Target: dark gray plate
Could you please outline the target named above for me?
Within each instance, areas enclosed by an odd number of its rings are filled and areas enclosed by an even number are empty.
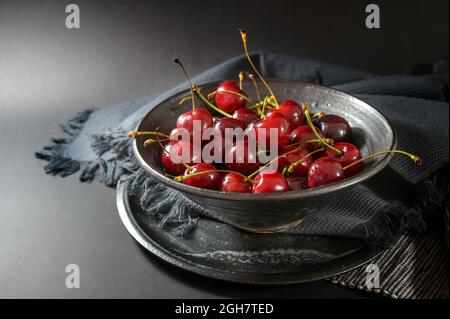
[[[196,230],[187,238],[179,237],[169,231],[162,230],[155,219],[144,213],[140,208],[137,199],[127,194],[123,183],[119,183],[117,190],[117,205],[121,219],[129,233],[144,247],[154,255],[171,264],[194,273],[213,278],[234,282],[256,284],[285,284],[309,282],[333,276],[349,270],[366,263],[379,254],[381,250],[367,247],[361,240],[341,237],[294,235],[284,233],[259,235],[247,233],[233,228],[228,225],[211,220],[201,219]]]

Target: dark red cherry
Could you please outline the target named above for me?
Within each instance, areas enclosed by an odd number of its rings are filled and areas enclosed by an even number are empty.
[[[327,149],[324,155],[336,160],[340,163],[342,167],[344,167],[360,159],[361,159],[361,154],[359,149],[355,145],[348,143],[340,142],[333,145],[336,148],[342,151],[342,155],[338,155],[335,151],[331,149]],[[362,162],[354,165],[345,170],[346,177],[354,175],[362,171],[364,166]]]
[[[277,169],[279,172],[283,172],[283,169],[300,160],[305,159],[297,164],[293,171],[290,175],[297,176],[307,176],[309,168],[312,164],[314,162],[314,158],[312,156],[308,156],[309,150],[305,148],[299,149],[294,146],[289,146],[280,150],[280,154],[289,153],[285,155],[280,155],[277,165],[278,165]]]
[[[311,188],[317,187],[336,182],[341,180],[345,178],[345,174],[342,165],[336,160],[325,156],[316,160],[311,166],[308,173],[308,186]]]
[[[290,176],[286,178],[286,179],[291,190],[301,190],[306,189],[308,188],[306,176]]]
[[[179,128],[175,127],[177,128],[172,129],[169,136],[170,141],[180,141],[182,138],[184,131],[183,133],[183,128]],[[193,141],[192,140],[192,136],[190,133],[189,136],[186,136],[187,140]]]
[[[226,154],[225,158],[226,166],[229,170],[236,171],[245,175],[248,175],[258,169],[260,165],[258,161],[256,148],[254,149],[249,148],[248,142],[243,140],[239,140],[228,150],[226,150]]]
[[[267,193],[282,192],[286,192],[291,190],[286,179],[283,175],[278,172],[268,171],[263,171],[256,176],[252,191],[254,193]]]
[[[219,191],[228,192],[252,193],[252,184],[242,175],[237,173],[231,172],[224,175],[219,185]]]
[[[301,125],[293,130],[290,135],[290,139],[291,143],[301,143],[306,141],[309,140],[317,139],[317,138],[311,129],[308,125]],[[318,143],[309,143],[305,146],[311,151],[313,151],[320,148],[322,144]],[[324,136],[320,129],[316,128],[317,131],[319,135],[323,138]]]
[[[318,119],[318,126],[321,130],[325,137],[332,139],[337,142],[349,141],[352,137],[352,130],[348,122],[342,117],[336,115],[330,114],[326,114]]]
[[[232,118],[217,118],[214,123],[214,128],[220,132],[222,137],[223,138],[219,141],[220,140],[215,141],[222,144],[216,146],[216,147],[220,147],[222,150],[222,158],[225,158],[224,157],[226,153],[226,147],[228,146],[227,141],[229,142],[229,145],[233,145],[233,144],[238,138],[234,135],[230,135],[228,141],[225,136],[226,130],[227,129],[231,129],[231,132],[228,134],[233,134],[234,129],[240,129],[245,130],[245,126],[243,122],[237,120]],[[222,161],[223,164],[223,159]]]
[[[266,114],[268,118],[271,114],[276,113],[278,113],[277,112],[283,115],[288,121],[291,129],[293,129],[303,124],[304,117],[303,112],[300,105],[296,102],[292,100],[286,100],[280,105],[279,109],[273,109],[269,110]]]
[[[242,97],[236,94],[225,92],[222,91],[228,91],[235,92],[246,97],[246,93],[241,90],[236,82],[232,81],[226,81],[221,83],[218,88],[215,95],[215,101],[217,106],[222,110],[228,113],[232,113],[236,110],[245,107],[247,101]]]
[[[255,132],[256,137],[259,144],[264,143],[261,135],[260,137],[261,130],[265,130],[265,142],[266,148],[270,148],[270,128],[276,128],[277,130],[278,144],[278,148],[282,148],[289,143],[289,137],[290,131],[288,122],[284,116],[278,113],[274,113],[266,118],[266,119],[255,122],[253,128]]]
[[[216,169],[212,164],[204,163],[194,164],[191,168],[185,170],[184,176],[185,178],[183,181],[185,184],[196,187],[207,189],[218,189],[220,181],[220,176],[219,172],[215,171]],[[204,171],[206,173],[200,173]],[[194,175],[190,177],[190,175]]]
[[[176,164],[171,158],[181,157],[189,151],[189,160],[186,164],[198,163],[202,160],[198,156],[199,154],[201,158],[201,152],[194,152],[194,148],[192,143],[179,141],[180,142],[170,141],[164,147],[162,151],[161,156],[162,163],[168,173],[175,175],[181,175],[186,170],[186,166],[181,162]]]
[[[247,108],[242,108],[235,110],[232,116],[233,116],[233,118],[242,122],[247,126],[251,123],[259,119],[259,118],[255,112]]]
[[[186,112],[180,115],[177,120],[176,125],[177,128],[185,128],[192,136],[193,130],[193,125],[194,121],[200,121],[200,125],[201,133],[204,129],[209,128],[213,126],[213,118],[207,110],[203,108],[199,108]]]
[[[239,128],[243,130],[245,130],[246,126],[244,123],[236,119],[232,118],[225,117],[223,118],[217,118],[214,123],[214,128],[218,130],[221,134],[223,136],[225,136],[225,130],[226,128],[233,129],[233,130]]]

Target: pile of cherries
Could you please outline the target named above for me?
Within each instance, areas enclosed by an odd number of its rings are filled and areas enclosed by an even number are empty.
[[[258,193],[270,193],[313,188],[336,182],[359,173],[363,170],[363,160],[376,156],[389,153],[400,153],[408,156],[420,165],[420,157],[398,150],[391,150],[378,153],[362,158],[359,148],[352,143],[352,129],[347,120],[337,115],[320,113],[310,114],[307,104],[289,100],[278,102],[270,86],[258,71],[248,54],[245,31],[241,30],[241,34],[245,52],[251,66],[270,94],[262,98],[254,75],[242,72],[239,75],[239,83],[228,81],[221,83],[214,92],[205,96],[197,86],[192,84],[179,58],[175,59],[187,77],[192,95],[179,102],[192,101],[192,110],[185,112],[178,117],[175,128],[168,135],[158,131],[140,132],[131,132],[128,136],[154,135],[144,143],[148,145],[158,143],[161,147],[161,161],[168,175],[175,180],[191,186],[225,192]],[[247,132],[254,130],[257,144],[261,142],[261,138],[265,138],[265,145],[270,145],[270,129],[276,129],[278,133],[278,156],[264,165],[258,162],[257,151],[253,153],[249,146],[249,142],[246,138],[234,140],[231,148],[225,150],[226,143],[221,143],[223,148],[223,156],[235,159],[230,163],[207,163],[196,157],[200,152],[194,152],[192,140],[187,142],[179,139],[179,130],[184,129],[193,134],[193,121],[199,121],[202,130],[214,127],[225,137],[225,129],[241,128]],[[252,82],[257,96],[257,101],[252,101],[243,89],[243,83],[246,77]],[[184,150],[189,150],[191,159],[186,163],[175,163],[173,153],[182,154]],[[276,161],[277,171],[267,168]],[[266,131],[265,136],[257,136],[261,129]],[[202,103],[203,107],[196,107],[196,98]]]

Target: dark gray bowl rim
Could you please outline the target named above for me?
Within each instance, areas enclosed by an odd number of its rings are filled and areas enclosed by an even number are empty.
[[[266,201],[290,199],[304,199],[326,194],[337,191],[346,189],[367,180],[377,174],[387,166],[393,155],[391,154],[384,155],[382,159],[374,166],[356,175],[338,182],[311,189],[297,190],[280,193],[268,193],[264,194],[244,193],[231,193],[199,188],[187,185],[183,183],[177,182],[165,176],[155,169],[150,166],[141,155],[137,147],[136,138],[133,142],[133,150],[139,164],[142,168],[158,181],[176,190],[198,196],[223,200],[242,201]],[[348,99],[353,99],[366,104],[376,112],[383,120],[387,125],[392,133],[392,143],[390,149],[395,149],[397,142],[397,136],[390,121],[376,108],[371,104],[343,91],[317,84],[301,81],[294,80],[268,79],[272,82],[289,83],[293,82],[318,88],[330,90]],[[177,93],[161,102],[146,114],[137,126],[136,131],[140,128],[144,119],[151,115],[149,114],[160,105],[167,102],[175,96],[189,92],[187,88],[185,91]],[[200,86],[218,85],[221,81],[203,83]]]

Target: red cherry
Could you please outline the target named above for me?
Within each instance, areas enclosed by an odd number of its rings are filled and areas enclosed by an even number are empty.
[[[170,142],[171,141],[176,141],[174,142],[181,140],[183,135],[182,132],[183,134],[182,128],[177,128],[177,127],[173,129],[172,129],[169,135]],[[193,141],[192,140],[192,136],[190,133],[189,138],[189,140]]]
[[[227,152],[225,159],[226,161],[231,160],[231,162],[225,164],[229,170],[236,171],[245,175],[248,175],[258,169],[260,165],[257,158],[257,153],[256,149],[249,149],[247,141],[241,140],[235,143]]]
[[[226,81],[221,83],[218,88],[215,95],[215,101],[217,106],[222,110],[228,113],[231,113],[238,109],[245,107],[247,101],[242,97],[236,94],[225,92],[222,91],[228,91],[235,92],[243,96],[247,96],[239,87],[237,83],[233,81]]]
[[[314,160],[312,156],[306,156],[310,153],[306,148],[300,149],[293,146],[289,146],[280,151],[280,154],[289,153],[285,155],[280,155],[277,165],[278,172],[282,172],[285,167],[287,167],[303,158],[304,160],[300,162],[298,166],[295,167],[293,172],[289,175],[298,176],[307,176],[309,168],[312,164]]]
[[[259,118],[255,112],[247,108],[242,108],[235,110],[232,116],[233,116],[233,118],[242,122],[247,126],[251,123],[259,119]]]
[[[312,188],[336,182],[341,180],[345,178],[345,174],[342,166],[337,160],[327,157],[321,157],[314,162],[311,166],[308,173],[308,186]]]
[[[279,113],[283,115],[288,121],[291,129],[293,129],[303,124],[304,118],[303,112],[300,105],[296,102],[292,100],[286,100],[280,105],[279,109],[273,109],[269,110],[266,114],[268,118],[272,113]]]
[[[222,135],[223,136],[225,136],[225,130],[226,128],[235,129],[240,128],[245,131],[246,126],[244,123],[238,120],[237,119],[224,117],[225,118],[217,118],[214,123],[214,128],[218,130]]]
[[[263,137],[259,137],[259,130],[264,129],[266,134],[265,140],[266,144],[265,144],[267,149],[270,148],[270,128],[276,128],[278,133],[278,148],[281,148],[285,146],[289,143],[289,134],[290,132],[289,127],[289,123],[284,116],[278,113],[275,113],[263,120],[255,122],[253,127],[258,143],[264,143],[264,141],[260,140]]]
[[[309,140],[317,139],[317,138],[311,129],[308,125],[301,125],[293,130],[290,135],[290,139],[291,143],[301,143],[306,141]],[[320,148],[322,144],[318,143],[309,143],[305,146],[311,151],[313,151]],[[324,136],[320,129],[316,128],[317,131],[319,135],[323,138]]]
[[[177,120],[176,125],[177,128],[183,128],[187,130],[192,136],[193,130],[193,121],[200,121],[201,127],[201,133],[205,129],[213,126],[213,118],[209,112],[205,109],[201,108],[199,108],[186,112],[180,115]]]
[[[240,128],[240,129],[245,130],[245,126],[244,123],[232,118],[217,118],[214,123],[214,128],[220,132],[223,139],[219,140],[215,140],[216,143],[222,143],[216,146],[222,149],[222,159],[221,163],[223,163],[223,161],[225,154],[226,150],[225,147],[229,144],[226,144],[225,132],[227,128],[232,130]],[[230,145],[234,142],[235,138],[234,138],[230,141]],[[212,153],[214,154],[214,149]]]
[[[189,150],[190,154],[190,160],[185,164],[191,164],[195,162],[200,162],[200,158],[196,157],[197,155],[192,144],[193,143],[178,141],[180,142],[173,141],[169,141],[164,147],[164,149],[161,154],[161,158],[163,166],[164,166],[168,173],[176,175],[184,174],[182,173],[187,169],[183,163],[174,163],[171,157],[182,157],[183,153]]]
[[[267,171],[263,171],[256,176],[252,191],[254,193],[264,193],[285,192],[291,190],[285,177],[281,174],[277,172]]]
[[[336,148],[342,151],[342,156],[338,155],[335,151],[331,149],[327,149],[325,152],[325,156],[327,156],[338,161],[342,167],[344,167],[362,158],[360,151],[355,145],[349,143],[342,142],[332,145]],[[345,170],[345,174],[347,178],[348,177],[357,174],[363,170],[363,164],[362,162],[352,166]]]
[[[183,181],[185,184],[196,187],[207,189],[217,189],[219,185],[220,179],[220,174],[216,171],[211,171],[217,169],[213,165],[206,163],[200,163],[193,166],[185,171],[184,176],[187,177]],[[200,174],[194,176],[188,177],[189,175],[203,172],[210,171],[206,173]]]
[[[336,142],[349,141],[352,136],[352,130],[348,122],[342,117],[335,115],[330,114],[326,114],[317,120],[318,126],[326,137],[332,139]]]
[[[290,176],[286,178],[286,179],[291,190],[301,190],[306,189],[308,188],[306,176]]]
[[[222,179],[219,185],[219,191],[228,192],[232,192],[251,193],[252,191],[252,184],[248,181],[246,179],[243,175],[237,173],[231,172],[225,175]]]

